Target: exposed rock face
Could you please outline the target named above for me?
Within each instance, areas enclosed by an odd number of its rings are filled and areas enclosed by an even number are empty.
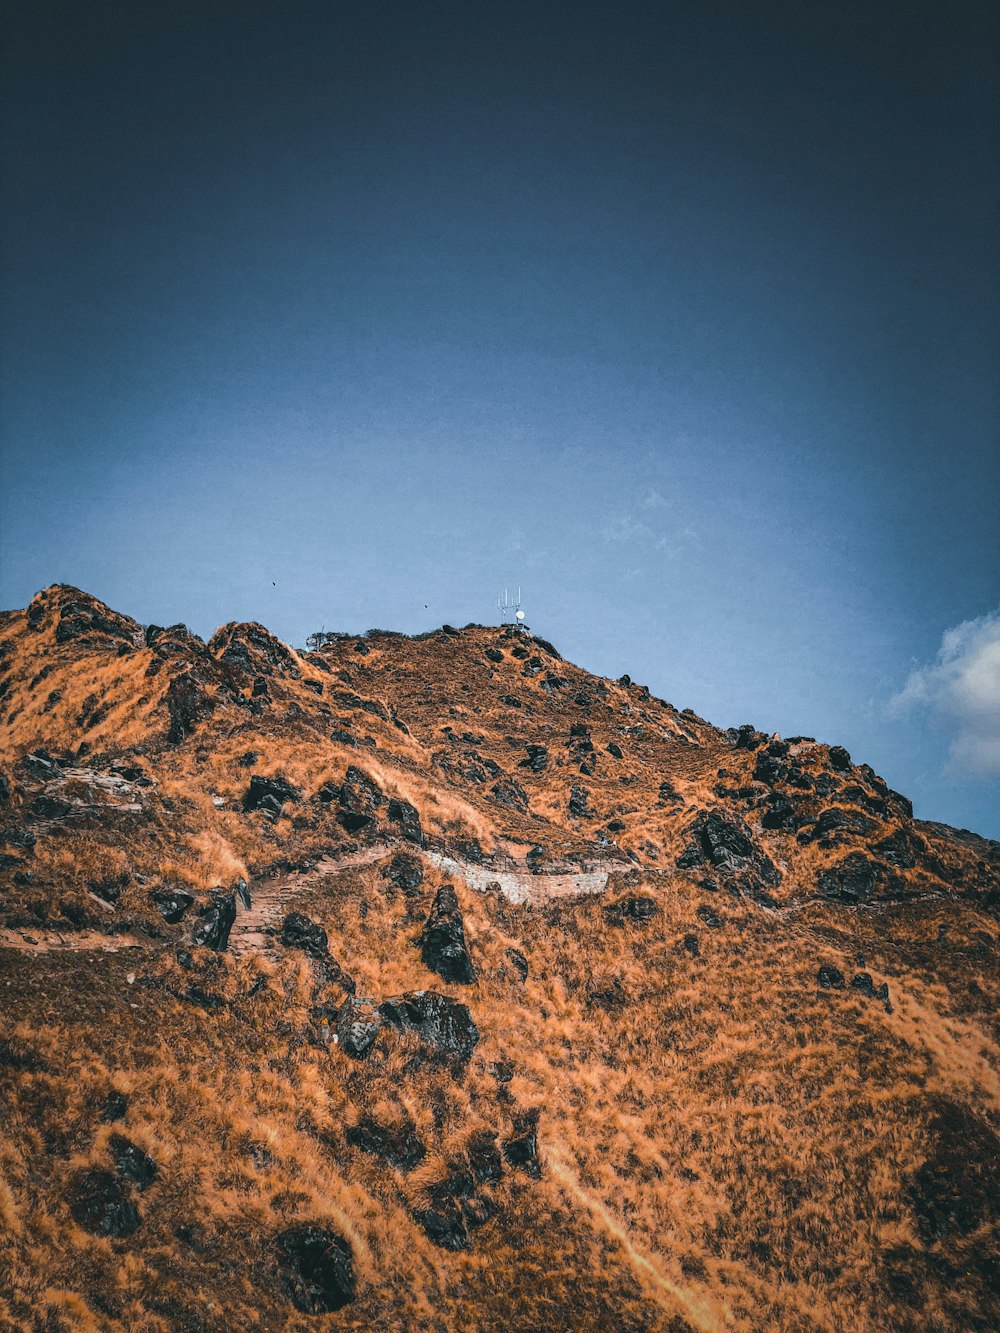
[[[602,909],[605,921],[612,926],[621,927],[627,924],[642,924],[649,921],[656,915],[658,908],[655,900],[647,896],[628,896],[607,904]]]
[[[491,793],[496,801],[501,805],[522,811],[528,811],[528,796],[524,789],[512,777],[506,776],[495,783],[491,789]]]
[[[295,911],[287,915],[284,920],[281,933],[281,943],[289,948],[301,949],[313,958],[322,958],[328,954],[328,937],[324,928],[303,913]]]
[[[297,801],[300,797],[301,793],[281,775],[270,777],[256,774],[251,777],[250,784],[243,798],[243,809],[247,812],[260,810],[272,817],[279,815],[285,803]]]
[[[427,991],[416,991],[386,1000],[378,1008],[386,1022],[399,1031],[413,1033],[430,1046],[447,1055],[456,1057],[460,1062],[466,1062],[471,1056],[479,1039],[479,1033],[467,1006],[447,996]]]
[[[366,1058],[371,1050],[383,1025],[383,1019],[374,1001],[352,996],[345,1001],[339,1012],[336,1031],[338,1045],[347,1055],[358,1060]]]
[[[384,803],[384,796],[376,782],[352,764],[348,769],[339,794],[340,811],[337,819],[350,834],[358,834],[374,829],[377,813]]]
[[[449,983],[472,984],[476,977],[465,936],[463,918],[454,888],[446,883],[438,891],[420,938],[421,954],[424,964]]]
[[[819,889],[825,897],[854,905],[867,902],[886,880],[885,868],[859,852],[853,852],[838,863],[822,872],[819,877]]]
[[[408,1172],[418,1165],[426,1156],[426,1147],[417,1134],[415,1125],[410,1119],[387,1127],[368,1117],[346,1130],[347,1141],[364,1152],[379,1157],[401,1171]]]
[[[58,644],[65,644],[77,639],[96,644],[112,642],[107,646],[137,648],[143,644],[143,632],[141,626],[130,618],[114,611],[92,597],[66,585],[59,585],[46,591],[53,603],[60,603],[54,637]],[[41,606],[40,600],[47,594],[39,594],[32,606]]]
[[[397,826],[400,834],[403,838],[419,846],[423,844],[423,834],[418,811],[411,803],[398,799],[390,799],[388,806],[387,813],[389,821]]]
[[[541,1166],[537,1154],[538,1147],[537,1132],[539,1112],[536,1108],[520,1114],[514,1119],[513,1134],[502,1142],[504,1156],[510,1164],[536,1180],[541,1177]]]
[[[840,969],[832,965],[823,965],[818,970],[817,979],[820,986],[825,989],[843,989],[845,984],[844,976]]]
[[[716,810],[700,813],[691,829],[692,841],[677,862],[679,868],[693,868],[708,862],[726,876],[738,877],[737,885],[759,896],[761,885],[774,886],[780,882],[780,873],[769,858],[756,843],[748,826],[737,817],[725,817]]]
[[[140,1192],[145,1191],[157,1176],[158,1170],[157,1164],[152,1158],[125,1136],[120,1134],[113,1134],[109,1141],[109,1149],[120,1176],[124,1176],[135,1183]]]
[[[382,872],[383,877],[409,897],[419,897],[424,878],[423,866],[417,857],[401,852],[395,856]]]
[[[214,698],[206,691],[201,680],[193,671],[187,671],[177,676],[171,681],[166,693],[166,703],[171,723],[166,737],[169,744],[178,745],[194,732],[200,723],[212,715],[215,708]]]
[[[343,1238],[322,1226],[305,1224],[291,1227],[278,1235],[277,1244],[286,1272],[286,1288],[295,1308],[312,1315],[329,1313],[340,1309],[355,1299],[356,1285],[351,1247]]]
[[[216,891],[209,902],[198,909],[197,918],[191,933],[191,944],[204,947],[223,952],[228,946],[229,936],[236,917],[236,902],[235,893]]]
[[[138,1210],[119,1177],[109,1170],[101,1168],[92,1168],[77,1174],[70,1187],[70,1212],[73,1218],[83,1229],[96,1235],[119,1238],[132,1235],[138,1230],[141,1220]]]
[[[219,629],[209,642],[208,649],[218,659],[251,676],[287,676],[294,679],[300,675],[295,658],[289,649],[263,626],[254,622],[244,623],[233,622]]]
[[[150,898],[166,922],[173,924],[179,923],[195,901],[194,896],[186,891],[178,888],[161,888],[150,892]]]

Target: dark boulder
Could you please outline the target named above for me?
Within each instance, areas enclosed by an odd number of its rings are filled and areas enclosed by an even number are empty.
[[[734,749],[755,750],[766,742],[766,735],[760,732],[750,724],[744,724],[737,729],[734,741]]]
[[[650,921],[659,910],[655,900],[647,896],[627,896],[605,905],[602,910],[605,921],[611,926],[622,927],[628,924],[644,924]]]
[[[301,912],[293,911],[286,916],[283,923],[280,937],[283,945],[288,948],[300,949],[313,958],[325,957],[328,953],[328,938],[325,929],[319,924]]]
[[[511,1165],[535,1179],[541,1178],[541,1167],[537,1154],[538,1147],[537,1132],[539,1113],[537,1108],[520,1114],[514,1119],[512,1136],[504,1140],[502,1144],[504,1156]]]
[[[492,1184],[501,1180],[503,1173],[503,1164],[497,1145],[497,1134],[490,1130],[480,1130],[471,1135],[466,1147],[466,1155],[473,1178],[478,1184]]]
[[[592,818],[594,813],[589,806],[589,800],[590,794],[587,788],[580,786],[572,786],[567,807],[570,816],[574,818]]]
[[[107,1093],[100,1117],[101,1121],[105,1123],[115,1123],[123,1119],[127,1113],[129,1103],[126,1094],[113,1089]]]
[[[252,750],[248,750],[241,755],[236,761],[239,767],[250,768],[254,767],[259,760],[259,753]]]
[[[395,1125],[385,1126],[366,1116],[355,1125],[348,1128],[345,1135],[347,1142],[366,1153],[380,1158],[405,1173],[417,1166],[426,1157],[426,1147],[417,1134],[415,1125],[412,1120],[407,1119]]]
[[[244,812],[250,812],[260,809],[267,813],[273,812],[276,804],[279,813],[284,803],[299,801],[301,792],[280,775],[269,777],[255,774],[251,777],[250,784],[242,802]]]
[[[389,802],[387,812],[389,821],[397,825],[401,836],[405,839],[417,845],[423,845],[423,836],[420,818],[416,807],[410,803],[400,799],[393,798]]]
[[[460,1207],[451,1204],[450,1206],[414,1210],[413,1216],[432,1243],[442,1248],[455,1252],[463,1250],[468,1246],[469,1240],[468,1230]]]
[[[70,1212],[75,1222],[91,1234],[120,1238],[133,1235],[140,1225],[140,1215],[128,1192],[128,1188],[117,1175],[110,1170],[101,1168],[91,1168],[77,1174],[71,1183],[69,1200]]]
[[[818,969],[817,980],[822,989],[843,989],[845,985],[844,974],[834,965],[823,965]]]
[[[32,818],[42,820],[61,819],[70,813],[72,805],[68,802],[46,794],[42,794],[35,797],[31,804],[30,813]]]
[[[835,745],[830,748],[829,753],[829,760],[831,767],[840,772],[844,772],[849,771],[852,767],[852,762],[850,754],[844,747]]]
[[[382,876],[408,897],[419,897],[424,878],[424,869],[418,857],[405,853],[398,853],[382,871]]]
[[[205,947],[221,952],[227,948],[230,933],[236,917],[236,901],[235,894],[231,892],[214,891],[209,902],[198,909],[197,918],[191,932],[191,945]]]
[[[338,1310],[355,1299],[356,1281],[353,1269],[353,1253],[348,1242],[336,1234],[320,1226],[306,1224],[291,1227],[278,1235],[277,1243],[284,1268],[286,1289],[295,1307],[306,1314],[322,1314]]]
[[[889,996],[889,988],[887,982],[876,986],[870,974],[866,972],[855,974],[850,985],[868,998],[877,1000],[883,1003],[887,1012],[892,1013],[892,1008]]]
[[[379,1007],[379,1011],[387,1023],[398,1031],[413,1033],[428,1045],[447,1055],[456,1057],[460,1062],[466,1062],[471,1056],[479,1039],[479,1033],[467,1006],[447,996],[427,991],[416,991],[386,1000]]]
[[[336,1036],[339,1047],[353,1059],[363,1059],[368,1056],[381,1030],[383,1022],[382,1016],[373,1001],[351,996],[344,1002],[337,1017]]]
[[[920,839],[904,828],[900,828],[873,845],[873,849],[883,860],[900,869],[910,869],[916,865],[920,856],[926,849]]]
[[[9,801],[11,793],[11,786],[9,778],[0,772],[0,804],[5,804]]]
[[[702,920],[707,927],[715,929],[721,928],[723,924],[722,919],[710,908],[706,905],[702,905],[697,908],[696,915]]]
[[[772,830],[793,831],[797,825],[797,808],[785,794],[773,791],[767,794],[767,807],[761,819],[762,827]]]
[[[126,1177],[136,1184],[140,1192],[145,1191],[157,1176],[158,1168],[156,1161],[122,1134],[113,1134],[109,1141],[109,1150],[119,1174]]]
[[[529,965],[527,960],[523,954],[518,950],[514,948],[508,948],[506,952],[507,957],[517,973],[522,982],[526,980],[529,974]]]
[[[819,877],[819,887],[822,894],[827,898],[850,904],[866,903],[885,880],[885,872],[883,867],[859,852],[854,852],[839,862],[823,871]]]
[[[438,891],[420,938],[421,954],[424,964],[448,983],[471,984],[477,979],[465,937],[463,918],[454,888],[446,883]]]
[[[548,751],[545,745],[529,744],[525,746],[527,757],[519,762],[519,767],[529,769],[535,773],[542,773],[548,764]]]
[[[695,934],[691,933],[684,936],[681,947],[690,957],[695,958],[700,957],[700,947],[698,938]]]
[[[164,887],[151,892],[149,898],[168,924],[178,924],[196,900],[193,895],[179,888],[172,889]]]
[[[87,883],[90,891],[105,902],[115,906],[132,881],[131,875],[127,870],[116,875],[107,875]]]
[[[620,746],[615,742],[610,742],[607,747],[607,751],[615,758],[621,760],[623,757],[623,752]]]
[[[205,690],[202,682],[194,672],[187,671],[173,678],[168,687],[165,697],[170,723],[167,738],[168,744],[178,745],[192,733],[200,723],[209,717],[215,710],[215,700]]]
[[[823,811],[819,816],[812,831],[812,838],[817,840],[846,833],[861,836],[869,836],[878,826],[869,818],[858,810],[831,807]]]
[[[765,751],[758,755],[753,772],[753,779],[768,786],[772,786],[782,782],[788,777],[789,766],[779,757]]]
[[[497,663],[503,662],[504,654],[498,650],[490,648],[485,650],[485,655],[490,662]]]
[[[501,805],[524,812],[528,811],[528,797],[526,792],[516,780],[508,776],[504,776],[492,786],[491,793],[496,801]]]

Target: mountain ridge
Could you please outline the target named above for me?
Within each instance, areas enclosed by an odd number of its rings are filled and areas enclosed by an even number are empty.
[[[256,623],[227,623],[205,642],[180,625],[144,627],[67,584],[0,618],[0,955],[8,981],[0,990],[0,1205],[9,1224],[0,1237],[0,1327],[194,1328],[583,1328],[991,1328],[999,1314],[996,1199],[1000,1196],[1000,844],[913,817],[909,801],[837,745],[714,726],[630,681],[597,679],[514,626],[338,636],[312,653],[296,652]]]

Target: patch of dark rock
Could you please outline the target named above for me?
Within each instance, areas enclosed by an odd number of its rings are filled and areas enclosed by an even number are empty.
[[[626,1007],[630,1002],[630,997],[619,976],[607,979],[601,978],[596,985],[587,991],[587,1002],[607,1011],[618,1011]]]
[[[250,768],[256,765],[260,757],[258,752],[252,750],[248,750],[241,755],[237,760],[237,764],[241,767]]]
[[[608,925],[622,927],[628,924],[644,924],[652,920],[659,910],[655,900],[647,896],[628,896],[606,904],[601,911]]]
[[[379,1011],[387,1023],[399,1031],[413,1033],[428,1045],[465,1063],[470,1058],[479,1039],[479,1032],[466,1005],[448,996],[428,991],[414,991],[384,1001],[379,1007]]]
[[[530,873],[535,874],[541,873],[544,866],[546,855],[546,849],[539,844],[535,844],[526,854],[525,861]]]
[[[71,1182],[69,1197],[70,1213],[76,1223],[92,1234],[116,1238],[126,1237],[136,1233],[141,1220],[137,1207],[129,1196],[128,1188],[116,1174],[105,1168],[91,1168],[78,1173]]]
[[[497,1134],[490,1130],[479,1130],[471,1135],[466,1145],[466,1155],[473,1178],[477,1184],[492,1184],[499,1181],[503,1174],[503,1164],[497,1144]]]
[[[579,692],[574,697],[573,701],[575,705],[583,709],[589,709],[592,702],[591,696],[585,692]]]
[[[916,865],[919,855],[926,849],[921,840],[907,830],[902,827],[873,845],[872,850],[888,863],[900,869],[910,869]]]
[[[286,1291],[296,1308],[307,1314],[322,1314],[336,1311],[353,1301],[356,1294],[356,1282],[353,1266],[353,1253],[348,1242],[330,1230],[311,1224],[300,1224],[287,1229],[278,1235],[277,1244],[285,1272]]]
[[[330,739],[335,742],[344,745],[356,748],[358,744],[358,740],[348,731],[341,728],[336,728],[330,732]]]
[[[519,762],[519,767],[529,769],[533,772],[540,773],[545,769],[548,763],[548,751],[545,745],[529,744],[525,746],[527,757]]]
[[[140,1192],[144,1192],[156,1177],[158,1170],[156,1161],[125,1136],[120,1134],[112,1134],[109,1140],[109,1150],[118,1172],[135,1183]]]
[[[888,813],[888,804],[881,796],[874,796],[863,788],[855,784],[843,786],[839,793],[839,798],[860,806],[870,813],[884,819]]]
[[[279,813],[285,803],[298,801],[302,793],[281,775],[270,777],[255,774],[251,777],[249,787],[243,798],[243,811],[248,812],[260,810],[271,815],[276,808]]]
[[[529,974],[529,966],[528,961],[520,951],[514,948],[508,948],[506,952],[507,957],[522,981],[526,981]]]
[[[405,853],[398,853],[382,871],[382,876],[408,897],[419,896],[419,891],[424,879],[423,867],[418,857]]]
[[[368,775],[354,765],[349,765],[339,796],[341,811],[338,820],[348,832],[353,833],[372,827],[376,813],[384,803],[385,798],[378,784]]]
[[[822,989],[843,989],[845,985],[844,974],[834,965],[823,965],[818,969],[817,980]]]
[[[765,751],[758,755],[753,772],[753,779],[768,786],[772,786],[785,780],[788,774],[788,765],[779,758]]]
[[[340,810],[337,817],[338,821],[349,834],[355,835],[363,831],[372,829],[375,825],[375,818],[371,815],[349,810]]]
[[[423,845],[423,835],[419,814],[415,806],[404,800],[394,798],[389,801],[387,811],[388,819],[398,826],[401,837],[417,845]]]
[[[744,724],[737,729],[734,740],[734,749],[755,750],[765,743],[767,739],[765,734],[760,732],[750,724]]]
[[[475,981],[476,975],[465,938],[464,923],[455,890],[452,885],[446,884],[439,887],[419,941],[423,963],[449,983],[470,984]]]
[[[502,1059],[493,1063],[490,1067],[490,1072],[496,1082],[503,1085],[509,1083],[513,1077],[515,1071],[513,1063],[507,1060]]]
[[[33,818],[46,820],[63,818],[70,813],[72,806],[69,802],[44,794],[35,797],[30,808],[30,813]]]
[[[127,1095],[115,1089],[108,1092],[101,1110],[100,1119],[103,1123],[115,1123],[123,1119],[127,1113],[129,1102]]]
[[[0,1068],[6,1068],[21,1072],[33,1073],[41,1071],[45,1066],[36,1052],[16,1039],[12,1041],[5,1038],[0,1038]]]
[[[512,1136],[502,1142],[503,1154],[509,1164],[534,1179],[541,1178],[541,1167],[537,1154],[538,1147],[537,1132],[539,1113],[537,1108],[517,1115],[514,1120]]]
[[[522,703],[517,697],[505,694],[499,696],[499,703],[507,707],[519,709],[522,707]]]
[[[214,992],[206,990],[202,987],[193,984],[179,997],[209,1012],[214,1012],[227,1007],[225,998]]]
[[[320,958],[328,955],[328,936],[324,928],[305,914],[294,910],[286,916],[283,923],[280,938],[283,945],[288,948],[300,949],[313,958]]]
[[[185,914],[196,901],[193,895],[181,889],[162,888],[151,891],[149,898],[168,924],[177,924],[182,920]]]
[[[761,819],[762,827],[772,830],[793,831],[797,826],[797,808],[787,796],[779,792],[771,792],[767,795],[767,808]]]
[[[814,841],[843,833],[865,836],[870,835],[878,826],[865,815],[856,810],[832,807],[823,811],[819,816],[813,828],[811,835]]]
[[[913,1178],[910,1195],[921,1237],[927,1244],[951,1236],[965,1236],[985,1225],[996,1222],[1000,1213],[1000,1138],[986,1122],[965,1106],[939,1097],[936,1111],[928,1127],[926,1159]]]
[[[704,923],[708,928],[719,928],[723,926],[723,921],[711,908],[706,905],[702,905],[697,908],[697,915]]]
[[[504,806],[526,812],[528,808],[528,795],[516,780],[506,775],[491,787],[491,794],[498,803]]]
[[[59,645],[84,636],[100,636],[118,640],[129,650],[141,646],[145,640],[140,626],[129,618],[113,611],[102,603],[84,595],[81,600],[67,602],[60,608],[60,616],[54,638]]]
[[[215,710],[215,700],[204,690],[201,680],[191,671],[182,673],[171,680],[165,695],[170,722],[167,738],[168,744],[178,745],[192,733],[200,723],[209,717]]]
[[[690,957],[695,958],[700,957],[700,947],[698,937],[694,934],[687,934],[683,939],[681,947]]]
[[[192,945],[209,948],[221,952],[227,948],[230,934],[236,915],[236,904],[235,893],[229,892],[215,891],[209,902],[198,909],[197,920],[192,928],[191,937]]]
[[[590,792],[587,788],[580,786],[572,786],[568,803],[568,812],[572,818],[591,818],[594,814],[589,805]]]
[[[888,984],[883,982],[876,987],[870,974],[863,972],[855,975],[852,981],[852,987],[858,990],[868,998],[874,999],[882,1003],[887,1013],[892,1013],[893,1011],[890,999]]]
[[[345,1135],[348,1142],[367,1154],[378,1157],[405,1173],[417,1166],[426,1157],[426,1147],[417,1134],[415,1124],[408,1119],[391,1126],[383,1125],[366,1116],[355,1125],[348,1128]]]
[[[442,1248],[457,1252],[465,1249],[469,1242],[469,1235],[460,1207],[452,1203],[451,1206],[414,1210],[413,1216],[432,1243]]]
[[[88,886],[91,892],[109,904],[116,905],[131,882],[131,875],[127,871],[114,875],[109,875],[89,882]]]
[[[352,1058],[360,1060],[368,1056],[382,1028],[383,1018],[373,1001],[352,996],[341,1006],[337,1019],[336,1033],[338,1046]]]
[[[819,877],[819,887],[822,894],[827,898],[854,905],[865,903],[885,880],[885,871],[883,866],[859,852],[854,852],[836,864],[823,871]]]
[[[490,648],[485,650],[485,655],[490,662],[497,663],[503,662],[504,654],[498,650]]]
[[[844,747],[835,745],[830,748],[829,753],[829,760],[831,767],[840,772],[845,772],[850,770],[853,766],[850,754]]]

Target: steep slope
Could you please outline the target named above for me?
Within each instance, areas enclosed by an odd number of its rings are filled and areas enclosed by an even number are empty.
[[[372,630],[299,655],[257,625],[227,624],[206,645],[181,626],[144,628],[75,589],[57,585],[0,620],[0,961],[0,1326],[78,1329],[385,1328],[994,1328],[998,1320],[1000,846],[913,818],[908,801],[836,745],[718,729],[628,681],[597,680],[530,633],[478,625],[411,638]]]

